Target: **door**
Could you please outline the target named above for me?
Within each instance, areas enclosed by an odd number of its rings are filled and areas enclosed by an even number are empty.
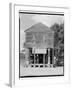
[[[39,60],[39,64],[43,64],[43,54],[38,54]]]

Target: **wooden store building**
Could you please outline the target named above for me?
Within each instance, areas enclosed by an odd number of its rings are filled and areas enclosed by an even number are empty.
[[[23,32],[25,32],[25,41],[24,46],[27,52],[26,55],[26,60],[29,60],[29,65],[30,63],[31,67],[44,67],[49,65],[53,65],[54,63],[54,31],[50,29],[50,28],[45,25],[41,23],[38,23],[32,26]]]

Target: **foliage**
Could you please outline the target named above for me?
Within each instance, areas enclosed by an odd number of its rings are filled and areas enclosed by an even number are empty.
[[[59,61],[65,60],[64,59],[64,23],[60,24],[60,25],[56,23],[55,24],[51,26],[51,28],[54,32],[54,47],[56,54],[57,57]]]

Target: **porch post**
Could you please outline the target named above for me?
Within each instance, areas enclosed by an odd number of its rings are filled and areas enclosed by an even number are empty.
[[[48,49],[48,63],[50,66],[50,49]]]
[[[53,53],[52,58],[52,64],[54,64],[54,49],[52,49],[52,55]]]
[[[43,54],[43,65],[45,65],[45,54]]]
[[[35,47],[34,49],[34,67],[35,65]]]

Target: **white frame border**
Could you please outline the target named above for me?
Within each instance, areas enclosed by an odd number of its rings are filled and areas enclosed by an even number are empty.
[[[9,83],[11,87],[15,86],[19,86],[32,85],[42,85],[46,84],[47,86],[47,84],[62,83],[69,83],[70,81],[70,67],[69,52],[69,45],[70,43],[69,38],[70,40],[69,35],[70,37],[69,33],[70,35],[69,30],[69,8],[65,7],[56,7],[40,6],[33,6],[29,5],[17,4],[12,3],[11,5],[10,3],[9,11],[10,9],[9,14],[10,12],[10,18],[9,16],[10,23],[9,28],[10,26],[9,30],[10,28],[10,35],[9,33],[10,37],[10,40],[9,45],[10,43],[9,47],[10,45],[10,64],[9,62],[10,67],[8,68],[10,68],[9,73]],[[43,77],[37,78],[25,78],[19,79],[19,55],[18,57],[19,53],[18,47],[19,42],[18,38],[19,40],[19,15],[18,17],[19,10],[27,10],[31,11],[29,10],[49,11],[60,12],[64,12],[65,18],[65,25],[64,29],[65,27],[64,31],[65,45],[64,43],[65,47],[64,45],[65,49],[64,47],[65,52],[64,50],[65,54],[65,58],[64,61],[65,65],[64,70],[65,68],[65,76],[63,77],[58,76],[60,77],[45,77],[41,78]]]

